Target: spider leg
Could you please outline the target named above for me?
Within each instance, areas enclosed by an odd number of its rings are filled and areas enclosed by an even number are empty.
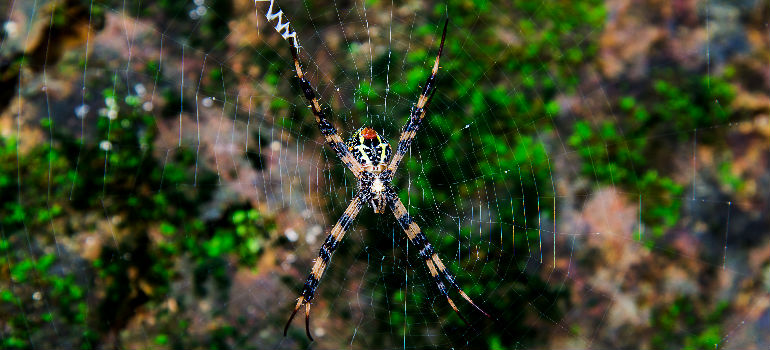
[[[424,234],[408,213],[401,200],[396,197],[390,201],[390,206],[399,224],[407,235],[410,241],[419,251],[420,257],[424,259],[441,293],[447,298],[448,302],[453,309],[464,322],[468,324],[448,294],[442,278],[458,291],[463,298],[475,308],[490,319],[490,315],[477,306],[459,286],[456,282],[455,278],[447,269]]]
[[[343,214],[339,219],[322,245],[319,252],[319,256],[315,261],[310,273],[303,287],[301,294],[293,311],[284,329],[284,336],[286,336],[291,322],[300,308],[305,304],[305,315],[306,335],[312,342],[313,340],[309,330],[309,324],[310,306],[316,289],[322,276],[329,264],[332,256],[345,234],[347,230],[352,224],[363,205],[363,203],[359,197],[355,197],[351,202]]]
[[[345,165],[349,169],[353,172],[356,177],[359,177],[362,170],[360,163],[355,159],[343,142],[336,129],[326,117],[315,94],[314,90],[310,83],[304,76],[298,56],[298,50],[291,41],[290,47],[296,72],[300,81],[300,86],[306,99],[310,102],[310,107],[316,119],[317,124],[327,143]]]
[[[418,102],[413,106],[409,119],[403,128],[396,151],[387,169],[391,174],[395,173],[404,156],[408,150],[425,115],[428,107],[436,91],[436,84],[435,80],[439,67],[440,58],[443,50],[447,29],[449,19],[447,17],[443,30],[440,47],[433,66],[432,71],[426,82],[422,93],[418,99]]]

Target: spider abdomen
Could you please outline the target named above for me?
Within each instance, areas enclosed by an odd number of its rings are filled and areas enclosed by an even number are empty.
[[[367,127],[362,127],[355,132],[346,143],[346,145],[353,156],[361,165],[365,171],[378,173],[384,171],[387,166],[387,162],[391,156],[392,150],[388,142],[377,133],[374,129]]]

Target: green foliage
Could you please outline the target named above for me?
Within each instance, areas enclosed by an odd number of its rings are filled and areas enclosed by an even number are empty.
[[[196,260],[198,264],[195,275],[198,294],[206,295],[204,284],[207,278],[214,277],[220,286],[227,286],[229,282],[226,271],[229,258],[233,258],[242,266],[255,266],[265,241],[269,238],[268,233],[275,229],[274,224],[262,217],[255,209],[244,207],[230,209],[223,216],[222,220],[210,223],[210,228],[205,232],[214,232],[209,236],[203,234],[193,239],[185,240],[191,254]]]
[[[653,311],[651,318],[655,333],[652,339],[652,348],[660,348],[673,346],[685,349],[711,349],[718,348],[723,340],[723,331],[721,322],[730,305],[725,301],[709,307],[709,304],[696,301],[693,297],[678,297],[673,303],[665,307],[659,308]]]
[[[726,123],[733,113],[728,107],[734,96],[733,90],[727,82],[715,77],[698,76],[694,77],[685,72],[664,70],[657,73],[649,86],[640,88],[635,85],[636,96],[626,96],[619,99],[616,104],[617,117],[593,123],[585,120],[575,122],[567,143],[574,148],[581,159],[580,170],[584,175],[594,179],[598,185],[611,185],[620,186],[640,194],[641,214],[643,223],[653,231],[653,237],[660,237],[679,221],[683,185],[676,182],[667,174],[659,173],[655,160],[674,145],[664,144],[670,140],[651,136],[662,134],[673,134],[683,141],[691,139],[695,129]],[[701,143],[714,141],[700,139]],[[670,153],[665,153],[665,157],[670,159]]]
[[[725,185],[733,192],[740,192],[746,188],[746,183],[741,176],[737,175],[733,171],[732,163],[728,161],[724,161],[719,165],[717,169],[720,182]]]
[[[246,205],[227,209],[219,221],[209,222],[199,219],[198,207],[209,200],[216,177],[205,169],[194,174],[196,155],[183,148],[174,149],[171,158],[155,149],[157,130],[154,116],[142,110],[142,99],[125,91],[108,89],[101,92],[105,108],[96,122],[95,139],[85,142],[62,132],[47,118],[41,120],[42,130],[53,130],[50,142],[23,148],[14,137],[0,139],[0,224],[2,228],[0,281],[0,312],[7,327],[2,338],[2,348],[37,347],[67,338],[73,347],[96,348],[113,327],[122,327],[144,305],[158,313],[159,327],[175,330],[177,336],[185,326],[175,317],[163,317],[164,304],[168,298],[185,291],[174,290],[172,283],[186,272],[176,270],[182,264],[193,263],[195,292],[202,296],[208,295],[206,285],[212,281],[219,286],[216,298],[227,298],[230,276],[227,268],[231,260],[239,265],[254,266],[274,227],[272,221]],[[81,233],[101,242],[99,256],[88,261],[64,242],[85,240]],[[154,339],[155,344],[182,347],[200,344],[199,340],[174,338],[160,332]],[[227,339],[242,339],[229,325],[212,331],[211,341],[222,343]],[[54,326],[57,332],[55,339],[45,337]],[[122,86],[119,81],[114,81],[113,86]]]

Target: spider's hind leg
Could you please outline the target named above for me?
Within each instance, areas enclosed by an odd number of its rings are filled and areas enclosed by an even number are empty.
[[[476,309],[490,319],[491,316],[474,303],[455,281],[455,277],[448,271],[443,263],[440,259],[425,235],[421,230],[418,225],[414,222],[401,201],[397,197],[389,203],[399,224],[407,235],[410,241],[419,251],[420,257],[424,259],[431,275],[434,279],[440,292],[446,297],[448,302],[453,309],[464,322],[468,324],[467,320],[464,318],[449,295],[446,287],[443,280],[445,280],[458,291],[461,296]]]
[[[416,224],[411,225],[418,230],[410,240],[419,250],[419,254],[425,261],[431,274],[435,281],[439,289],[446,297],[450,305],[458,314],[463,321],[468,324],[467,320],[464,319],[448,294],[443,280],[446,280],[451,286],[455,288],[464,299],[476,309],[490,319],[491,316],[474,303],[470,298],[460,287],[456,282],[455,277],[448,271],[443,263],[440,259],[425,235]]]
[[[294,311],[292,311],[288,321],[286,321],[286,326],[282,328],[284,338],[289,331],[289,327],[291,324],[291,322],[297,314],[297,312],[303,303],[305,306],[305,334],[310,341],[314,341],[312,336],[310,334],[310,300],[306,300],[304,295],[299,297],[297,301],[297,306],[294,307]]]
[[[453,286],[463,298],[475,308],[486,316],[486,317],[491,318],[491,316],[474,303],[470,298],[459,286],[456,282],[455,278],[446,268],[443,263],[435,252],[434,252],[431,258],[437,269],[438,273],[442,275],[449,283],[449,284]],[[427,261],[429,264],[431,261]],[[425,235],[421,233],[423,236]]]
[[[318,257],[315,261],[311,271],[304,284],[301,294],[293,311],[284,329],[284,336],[286,336],[291,322],[300,308],[305,304],[305,318],[306,334],[309,340],[314,341],[309,330],[309,320],[311,301],[312,301],[320,280],[329,264],[333,253],[339,245],[346,232],[352,224],[363,205],[363,203],[358,196],[353,198],[346,210],[332,229],[320,249]]]
[[[284,331],[284,336],[286,336],[290,325],[293,319],[300,308],[304,303],[305,307],[305,317],[306,335],[311,342],[314,341],[309,330],[309,319],[311,302],[306,301],[304,296],[300,296],[296,305],[290,317],[285,326]]]

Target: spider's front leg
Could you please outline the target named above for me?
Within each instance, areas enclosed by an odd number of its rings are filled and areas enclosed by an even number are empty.
[[[444,26],[440,45],[438,53],[435,59],[431,74],[427,80],[418,101],[413,107],[409,119],[403,128],[396,151],[387,169],[389,174],[394,175],[399,166],[401,161],[408,150],[425,115],[428,107],[436,91],[436,84],[435,79],[438,72],[440,58],[443,50],[447,29],[449,19],[447,19]]]
[[[447,298],[448,302],[453,309],[464,322],[468,324],[467,320],[464,318],[449,295],[443,280],[446,280],[453,288],[457,290],[462,297],[475,308],[489,318],[491,316],[477,306],[459,286],[456,282],[455,277],[448,271],[423,232],[408,213],[405,207],[395,192],[391,192],[390,197],[389,205],[398,223],[407,235],[410,241],[419,251],[420,257],[424,259],[432,276],[434,279],[440,292]]]
[[[300,86],[303,92],[304,96],[310,104],[310,108],[316,119],[317,124],[327,143],[340,159],[353,173],[358,178],[362,171],[362,166],[353,156],[343,142],[336,129],[326,117],[315,94],[315,92],[310,83],[305,77],[298,56],[298,49],[290,41],[290,47],[296,72],[300,81]]]
[[[300,296],[294,309],[284,329],[284,336],[286,336],[290,325],[297,312],[303,304],[305,305],[306,327],[306,335],[312,342],[313,340],[309,330],[309,322],[310,306],[316,289],[322,276],[329,264],[332,256],[345,234],[347,230],[352,224],[363,205],[363,201],[357,195],[351,202],[343,214],[337,222],[324,242],[320,249],[319,254],[305,283]]]

